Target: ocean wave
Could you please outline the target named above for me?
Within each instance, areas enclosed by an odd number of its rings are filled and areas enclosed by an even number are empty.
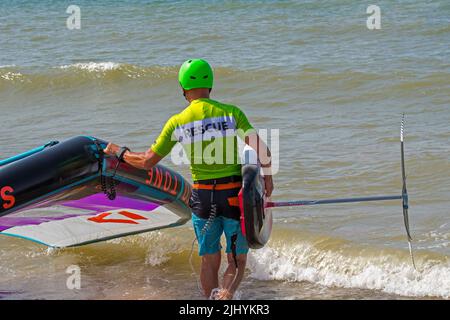
[[[78,63],[47,68],[48,67],[25,67],[11,66],[0,68],[0,90],[14,91],[22,93],[50,90],[53,92],[60,90],[76,90],[80,88],[91,88],[95,86],[107,87],[111,85],[119,84],[136,83],[132,81],[140,81],[146,86],[160,84],[176,79],[178,70],[177,67],[152,66],[144,67],[134,65],[115,62],[88,62],[84,63]]]
[[[266,102],[275,101],[277,103],[265,104],[267,108],[278,108],[283,104],[288,106],[297,104],[299,95],[306,101],[321,101],[327,104],[342,105],[371,103],[385,97],[409,98],[412,94],[423,95],[423,93],[440,95],[445,102],[448,72],[444,71],[436,72],[421,77],[414,73],[410,74],[399,73],[395,71],[384,73],[356,70],[330,70],[310,65],[305,65],[291,70],[282,70],[268,66],[264,69],[248,70],[219,66],[214,68],[217,87],[223,95],[242,96],[254,94]],[[12,96],[19,95],[23,96],[49,93],[53,96],[70,92],[77,92],[82,95],[101,89],[117,92],[118,88],[126,92],[138,89],[157,88],[178,89],[177,77],[179,66],[143,66],[112,61],[103,62],[81,62],[51,67],[29,67],[11,66],[7,68],[0,68],[0,92],[6,92]]]
[[[408,251],[406,250],[366,245],[360,245],[348,240],[327,236],[321,236],[302,231],[296,231],[284,228],[274,233],[270,242],[262,249],[250,251],[248,263],[251,278],[264,281],[271,280],[294,282],[307,282],[328,287],[377,290],[390,294],[414,297],[431,297],[450,298],[450,261],[448,257],[428,250],[416,250],[415,257],[418,272],[413,268]],[[160,231],[108,241],[112,243],[119,244],[127,250],[135,250],[139,248],[145,250],[145,263],[153,267],[164,265],[185,265],[190,258],[192,240],[185,241],[192,238],[191,229],[183,228],[176,232],[172,230]],[[198,266],[200,261],[194,251],[194,264]]]
[[[19,72],[6,72],[0,74],[0,78],[4,79],[3,80],[15,82],[16,81],[20,82],[24,82],[24,76]]]
[[[337,87],[346,90],[358,88],[365,88],[366,85],[376,83],[383,84],[387,81],[393,81],[399,90],[407,90],[436,85],[442,85],[448,77],[448,73],[442,71],[433,73],[417,81],[417,74],[401,74],[395,71],[388,73],[367,72],[352,70],[331,71],[312,65],[305,65],[289,71],[285,71],[269,66],[265,68],[256,70],[243,70],[230,67],[217,66],[214,70],[217,77],[222,83],[228,85],[239,84],[272,85],[276,83],[287,89],[304,90],[332,87]],[[177,78],[179,66],[143,66],[112,61],[98,62],[90,61],[51,67],[23,67],[14,65],[0,66],[0,82],[4,80],[14,84],[19,78],[29,84],[54,85],[59,83],[61,86],[92,81],[118,81],[122,80],[127,81],[131,79],[154,80],[172,80]],[[385,85],[379,85],[384,89]]]
[[[417,239],[417,249],[437,249],[446,248],[450,246],[450,233],[444,228],[447,224],[443,224],[439,229],[430,231],[422,235],[420,239]]]
[[[249,258],[249,267],[251,271],[251,277],[261,280],[277,280],[298,282],[305,281],[329,287],[353,288],[379,290],[388,293],[405,296],[450,298],[450,265],[448,259],[443,257],[437,258],[422,253],[416,256],[420,272],[416,271],[411,265],[407,251],[381,249],[377,251],[372,248],[358,248],[344,244],[336,245],[336,239],[324,239],[313,242],[306,241],[289,245],[284,242],[274,242],[260,250],[252,251]]]
[[[119,69],[122,65],[122,64],[114,62],[103,62],[97,63],[93,62],[90,62],[86,63],[78,63],[69,65],[65,65],[58,67],[63,70],[68,69],[74,69],[85,70],[89,72],[102,72]]]
[[[87,62],[85,63],[78,63],[56,67],[59,69],[68,72],[96,75],[105,77],[110,76],[120,76],[120,75],[135,79],[140,77],[159,78],[167,78],[178,73],[178,67],[174,66],[143,66],[114,62]]]
[[[162,265],[171,260],[172,256],[175,254],[179,254],[185,251],[183,240],[169,232],[155,231],[148,233],[127,237],[108,240],[108,243],[113,244],[117,244],[123,247],[138,248],[146,251],[145,256],[145,263],[148,265],[153,267]],[[166,245],[161,245],[163,243]]]
[[[8,72],[17,72],[29,77],[55,77],[59,75],[81,74],[88,75],[93,75],[97,74],[103,76],[110,74],[122,74],[132,77],[138,74],[142,76],[148,76],[158,78],[171,77],[178,74],[179,65],[167,66],[154,65],[150,66],[144,66],[117,62],[109,61],[104,62],[82,62],[51,67],[24,67],[13,65],[8,65],[0,66],[0,74]],[[390,77],[387,75],[382,75],[375,73],[368,73],[359,71],[345,70],[338,72],[332,72],[328,70],[319,68],[313,65],[306,65],[286,72],[275,67],[266,66],[265,68],[253,70],[240,69],[226,66],[218,66],[213,69],[218,76],[229,77],[236,77],[246,80],[266,80],[269,82],[275,80],[279,81],[284,79],[289,82],[293,80],[329,80],[334,82],[346,79],[363,81],[385,79]]]
[[[329,236],[322,236],[302,231],[283,228],[274,233],[271,240],[267,246],[258,250],[251,250],[248,259],[248,268],[251,278],[262,281],[307,282],[316,285],[333,288],[375,290],[395,295],[414,297],[436,297],[450,299],[450,262],[448,256],[425,250],[416,250],[415,255],[418,271],[414,270],[407,250],[356,244],[350,241]],[[96,265],[122,263],[125,255],[129,259],[136,259],[151,268],[173,268],[181,273],[191,272],[189,265],[193,235],[192,228],[183,227],[176,230],[164,230],[110,240],[106,242],[82,247],[51,250],[44,248],[25,249],[26,257],[34,259],[47,256],[63,258],[76,255],[86,263]],[[197,273],[200,267],[200,260],[194,246],[193,263]],[[21,270],[21,256],[14,251],[17,257],[14,269]],[[0,270],[5,271],[6,265],[0,265]]]
[[[83,62],[52,67],[29,67],[11,66],[0,69],[0,91],[27,93],[41,92],[50,90],[53,94],[59,90],[80,90],[102,87],[106,88],[111,87],[117,90],[116,84],[124,85],[131,84],[145,87],[154,86],[168,86],[172,87],[177,84],[179,66],[142,66],[110,61],[104,62]],[[219,67],[214,69],[217,77],[221,79],[222,83],[228,83],[234,86],[240,83],[253,83],[257,85],[262,81],[268,84],[281,78],[276,72],[267,74],[263,71],[248,72],[227,67]]]

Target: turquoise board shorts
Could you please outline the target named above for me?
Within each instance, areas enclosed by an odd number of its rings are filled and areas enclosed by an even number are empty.
[[[225,233],[226,241],[226,253],[232,253],[232,236],[237,234],[236,243],[236,255],[243,254],[247,254],[249,250],[246,238],[242,233],[239,220],[237,220],[220,216],[215,217],[213,221],[205,233],[202,231],[208,219],[199,218],[194,212],[192,215],[192,221],[199,246],[199,255],[202,256],[206,254],[213,254],[219,252],[222,248],[220,241],[222,234]]]

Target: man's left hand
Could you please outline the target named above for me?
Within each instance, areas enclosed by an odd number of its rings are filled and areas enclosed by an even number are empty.
[[[272,175],[266,175],[264,176],[265,188],[266,196],[269,197],[271,196],[274,188],[273,182]]]
[[[109,143],[105,149],[103,151],[105,154],[110,155],[117,155],[120,150],[120,146],[112,143]]]

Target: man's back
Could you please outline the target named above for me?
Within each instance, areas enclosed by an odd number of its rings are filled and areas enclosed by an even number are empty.
[[[189,106],[181,112],[171,117],[164,127],[161,134],[153,145],[152,150],[161,156],[166,156],[177,142],[181,143],[191,164],[192,175],[194,180],[201,180],[241,175],[241,166],[239,162],[237,136],[243,137],[254,131],[244,113],[236,106],[221,103],[211,99],[203,98],[193,100]]]

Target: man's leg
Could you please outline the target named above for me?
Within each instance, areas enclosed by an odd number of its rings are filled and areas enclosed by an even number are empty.
[[[228,296],[223,296],[224,299],[231,299],[234,294],[238,288],[244,276],[247,258],[247,254],[238,254],[235,261],[233,253],[227,254],[228,266],[224,274],[223,281],[223,288],[227,290],[229,294]],[[238,266],[236,269],[236,261]]]
[[[231,219],[222,217],[223,220],[224,230],[227,242],[227,246],[226,250],[227,254],[228,265],[224,275],[222,288],[224,289],[219,294],[219,299],[231,299],[238,288],[244,276],[247,259],[247,255],[249,248],[245,236],[242,234],[239,220]]]
[[[193,212],[192,217],[193,225],[198,242],[199,248],[199,254],[202,260],[201,261],[200,280],[205,296],[209,299],[212,289],[219,287],[218,276],[221,260],[221,250],[220,239],[223,232],[223,228],[220,219],[214,218],[207,227],[207,219],[198,218]]]
[[[221,260],[221,251],[213,254],[206,254],[201,257],[202,259],[201,266],[200,279],[203,290],[206,297],[210,297],[212,289],[219,287],[218,274],[220,266]]]

